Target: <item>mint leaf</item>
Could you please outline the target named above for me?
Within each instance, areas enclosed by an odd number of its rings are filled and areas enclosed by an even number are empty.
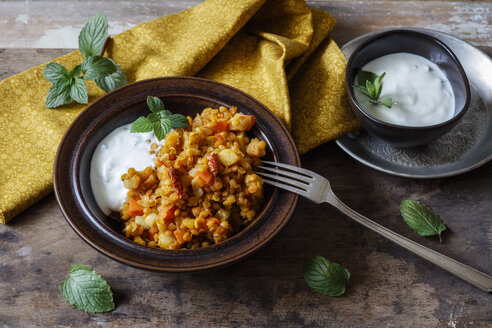
[[[417,201],[413,200],[403,200],[400,207],[401,214],[408,225],[417,233],[422,236],[431,236],[438,235],[441,243],[442,243],[442,239],[441,234],[446,228],[439,216],[434,213],[429,207]]]
[[[379,98],[380,95],[382,90],[382,80],[384,77],[386,73],[384,71],[382,75],[377,77],[374,81],[374,84],[373,82],[376,92],[376,98]]]
[[[107,37],[108,33],[108,29],[107,20],[104,14],[101,12],[96,15],[89,20],[84,26],[81,31],[79,35],[78,41],[79,45],[79,49],[83,56],[86,58],[90,56],[100,55],[105,41]]]
[[[46,108],[55,108],[69,103],[73,100],[70,95],[70,83],[68,79],[65,80],[61,79],[56,82],[52,84],[47,94],[45,105]]]
[[[81,65],[76,65],[72,70],[71,72],[70,70],[69,77],[71,78],[75,78],[79,77],[79,76],[81,72]]]
[[[72,99],[82,104],[87,104],[88,102],[88,93],[87,88],[83,79],[76,77],[73,83],[70,88],[70,95]]]
[[[181,128],[185,128],[190,125],[186,116],[179,114],[174,114],[170,111],[164,109],[164,105],[161,99],[151,96],[147,96],[147,105],[152,112],[146,117],[140,117],[132,123],[130,131],[133,132],[146,132],[153,131],[158,140],[160,141],[165,138],[168,133],[173,129]]]
[[[374,100],[377,99],[376,95],[376,91],[373,84],[368,80],[366,80],[366,88],[368,92],[369,97]]]
[[[358,82],[358,84],[362,86],[366,85],[366,81],[370,81],[371,83],[375,83],[374,82],[378,76],[375,73],[367,71],[359,70],[357,74]]]
[[[391,108],[393,104],[392,99],[393,98],[381,98],[379,101],[381,104],[389,108]]]
[[[147,98],[147,104],[150,110],[155,113],[159,112],[164,111],[164,105],[161,99],[157,97],[149,96]]]
[[[122,68],[115,62],[111,59],[107,58],[116,66],[116,71],[103,77],[95,79],[95,83],[102,89],[107,92],[109,92],[128,83],[126,75]]]
[[[189,126],[189,122],[186,116],[179,114],[171,114],[168,118],[169,122],[170,121],[172,128],[176,129],[177,128],[186,128]]]
[[[362,93],[370,98],[369,102],[373,104],[381,104],[391,109],[393,103],[391,98],[387,97],[379,100],[381,94],[383,85],[382,80],[385,76],[387,72],[383,72],[379,77],[376,73],[360,70],[358,70],[357,77],[358,85],[353,85],[353,87],[357,89]]]
[[[92,56],[85,58],[81,65],[81,70],[84,74],[83,78],[86,80],[94,80],[105,77],[110,74],[116,72],[117,68],[113,61],[107,58],[99,56]]]
[[[346,285],[350,277],[349,271],[340,265],[334,262],[330,262],[330,261],[321,256],[314,256],[306,260],[303,267],[303,273],[306,283],[313,289],[318,292],[328,296],[337,297],[342,295],[345,293]]]
[[[64,298],[72,305],[85,312],[94,313],[98,313],[111,311],[115,309],[112,292],[106,281],[98,274],[93,270],[85,266],[79,265],[71,265],[69,277],[61,283],[61,291]]]
[[[53,83],[59,80],[60,79],[65,79],[70,75],[65,67],[58,63],[49,63],[45,68],[43,71],[43,75],[45,79]]]
[[[151,121],[145,117],[142,116],[132,123],[130,130],[130,132],[136,133],[134,132],[140,133],[149,132],[153,130],[153,125],[152,121]]]

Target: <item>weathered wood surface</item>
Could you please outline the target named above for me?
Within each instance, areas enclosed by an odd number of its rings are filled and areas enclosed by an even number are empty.
[[[282,233],[262,250],[244,261],[224,269],[198,274],[167,274],[144,271],[125,266],[102,256],[86,244],[68,227],[52,194],[0,229],[0,327],[236,327],[457,327],[492,327],[492,296],[480,291],[438,268],[414,256],[346,218],[328,205],[316,205],[302,199],[293,217]],[[465,175],[437,180],[417,180],[394,177],[375,171],[356,162],[331,142],[303,156],[303,166],[329,178],[337,195],[354,209],[401,234],[488,273],[492,273],[492,162]],[[395,3],[388,6],[392,19],[370,18],[375,11],[371,2],[344,4],[340,2],[315,3],[330,12],[340,21],[333,37],[341,44],[364,32],[397,25],[428,27],[438,23],[449,24],[446,4],[433,4],[433,11],[421,3],[406,12],[406,18]],[[59,284],[67,275],[70,265],[76,263],[91,266],[103,275],[113,288],[117,309],[112,313],[92,315],[71,308],[59,293]],[[347,267],[352,275],[347,293],[341,298],[329,298],[311,291],[303,281],[301,267],[305,258],[318,253]],[[399,202],[408,198],[424,201],[439,213],[449,228],[441,245],[435,238],[418,237],[408,228],[399,215]],[[67,52],[63,50],[0,49],[0,79],[4,78]],[[482,46],[490,54],[490,35],[478,33],[469,36],[449,26],[444,30]],[[383,15],[385,4],[377,3],[379,15]],[[490,3],[481,3],[483,10],[490,10]],[[411,8],[414,4],[402,3],[402,8]]]
[[[109,21],[109,32],[112,34],[120,32],[137,24],[186,9],[201,2],[200,0],[180,0],[140,2],[115,0],[86,2],[82,5],[78,2],[45,0],[41,1],[0,1],[0,48],[44,48],[77,47],[77,38],[78,32],[88,18],[100,11],[104,11]],[[492,2],[443,2],[427,1],[423,2],[405,1],[307,1],[310,6],[323,9],[332,14],[340,22],[333,33],[335,40],[342,44],[363,33],[380,29],[399,26],[410,26],[432,28],[464,38],[473,43],[492,48]]]

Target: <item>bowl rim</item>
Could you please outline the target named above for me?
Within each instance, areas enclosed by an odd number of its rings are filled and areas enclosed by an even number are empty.
[[[346,88],[350,100],[365,117],[376,123],[392,128],[407,130],[416,130],[418,131],[429,130],[442,127],[460,119],[467,111],[470,103],[471,93],[469,81],[465,72],[459,60],[452,50],[442,41],[431,35],[413,30],[405,29],[390,29],[377,34],[362,42],[352,53],[347,63],[345,77]],[[430,39],[449,54],[457,67],[465,86],[466,99],[458,114],[445,121],[436,124],[421,126],[414,126],[402,125],[386,122],[375,117],[366,112],[356,99],[351,85],[350,84],[350,68],[356,56],[361,50],[373,42],[390,34],[412,34],[424,38]]]
[[[221,246],[222,243],[192,250],[167,250],[138,245],[121,235],[110,231],[89,209],[82,195],[77,188],[77,182],[72,181],[71,174],[79,174],[80,152],[73,151],[73,164],[70,164],[68,172],[63,172],[60,165],[65,147],[79,148],[72,143],[67,144],[67,139],[72,131],[82,119],[101,103],[116,96],[124,90],[132,89],[145,84],[154,85],[159,82],[164,84],[179,81],[186,83],[202,83],[214,88],[222,88],[252,102],[255,106],[255,110],[260,109],[268,118],[273,120],[273,124],[283,132],[281,145],[275,143],[276,138],[270,138],[270,142],[278,148],[287,149],[289,158],[296,165],[300,166],[300,158],[291,135],[281,121],[263,104],[248,94],[238,89],[222,83],[201,78],[193,77],[160,77],[142,80],[121,87],[97,99],[83,110],[73,121],[63,136],[57,150],[53,166],[53,182],[55,194],[59,207],[66,220],[75,232],[88,244],[101,253],[117,261],[131,266],[150,270],[172,272],[187,272],[208,270],[234,263],[253,253],[271,241],[284,227],[291,217],[296,207],[299,196],[290,193],[288,205],[283,213],[283,218],[278,219],[279,224],[276,225],[273,232],[258,242],[245,244],[250,246],[237,253],[232,257],[224,259],[218,255],[218,260],[194,267],[176,267],[172,268],[146,264],[115,254],[101,245],[85,234],[77,223],[78,218],[71,218],[72,210],[66,205],[76,203],[80,208],[79,213],[92,223],[94,229],[102,235],[113,235],[107,240],[111,242],[116,241],[141,252],[149,251],[156,252],[173,257],[181,255],[198,255],[213,252],[221,254],[221,249],[231,249],[234,244],[234,238],[244,233],[243,239],[245,239],[255,231],[260,228],[271,215],[275,215],[274,210],[279,202],[285,202],[286,197],[279,197],[278,193],[284,193],[275,188],[271,199],[272,205],[265,206],[260,213],[264,212],[267,207],[271,209],[249,226],[228,239],[233,241],[232,245]],[[64,194],[61,189],[60,183],[68,181],[73,186],[75,193],[71,195]],[[184,92],[180,94],[170,93],[164,96],[191,96],[195,98],[200,98],[200,93],[192,94]],[[94,130],[90,127],[86,127],[83,134],[78,139],[77,145],[80,145],[80,139]],[[119,102],[115,105],[108,107],[108,111],[103,113],[109,114],[111,108],[125,106],[125,102]],[[220,97],[216,96],[213,100],[220,101]],[[129,96],[137,97],[138,92]],[[242,239],[237,239],[236,244],[240,243]],[[270,124],[271,120],[264,122]],[[113,246],[119,246],[116,242]]]

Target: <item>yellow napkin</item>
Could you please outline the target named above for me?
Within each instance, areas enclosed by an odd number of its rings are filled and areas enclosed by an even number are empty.
[[[358,126],[346,104],[344,85],[345,60],[338,47],[328,35],[337,22],[327,13],[309,8],[303,0],[208,0],[188,10],[139,25],[114,37],[106,51],[126,72],[129,82],[161,76],[198,76],[222,82],[241,89],[261,101],[279,117],[291,131],[301,154]],[[50,83],[43,78],[42,71],[47,64],[43,64],[0,82],[0,222],[4,223],[52,191],[52,165],[57,146],[69,124],[86,106],[74,103],[58,109],[44,109],[44,102]],[[53,60],[70,69],[83,60],[80,53],[76,51]],[[89,103],[105,94],[92,82],[88,82]]]

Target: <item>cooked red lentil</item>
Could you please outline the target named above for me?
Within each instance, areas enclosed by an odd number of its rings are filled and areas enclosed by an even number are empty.
[[[188,117],[190,128],[172,130],[163,141],[160,150],[155,143],[151,147],[157,154],[154,168],[148,167],[142,171],[137,171],[131,168],[122,177],[125,187],[129,189],[126,202],[120,212],[124,225],[123,233],[138,244],[168,249],[197,248],[224,241],[239,231],[253,219],[261,206],[263,180],[253,172],[252,167],[259,164],[259,158],[265,155],[266,143],[256,138],[249,139],[245,133],[252,128],[255,122],[254,116],[238,113],[235,107],[227,108],[221,107],[217,109],[208,108],[194,118]]]

